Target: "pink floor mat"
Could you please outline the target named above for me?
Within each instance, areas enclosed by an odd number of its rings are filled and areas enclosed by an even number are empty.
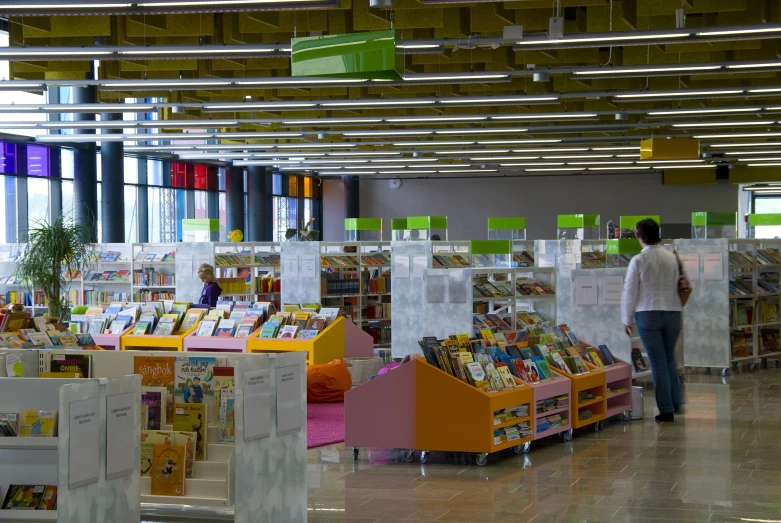
[[[344,441],[344,402],[339,403],[307,404],[307,447],[311,448]]]

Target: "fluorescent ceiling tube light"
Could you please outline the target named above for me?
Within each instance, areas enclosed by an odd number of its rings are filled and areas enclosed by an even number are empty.
[[[766,63],[742,64],[727,65],[726,67],[729,69],[736,69],[759,68],[768,68],[781,67],[781,62],[770,62]]]
[[[762,88],[760,89],[749,89],[748,92],[751,93],[770,93],[781,92],[781,88]]]
[[[569,43],[611,42],[617,45],[624,41],[668,39],[675,38],[683,38],[691,35],[689,34],[669,34],[661,33],[659,34],[651,34],[605,37],[566,37],[559,39],[551,39],[544,44],[548,44],[565,45]],[[542,43],[538,40],[522,40],[514,42],[517,45],[538,45]]]
[[[765,137],[770,137],[781,136],[781,133],[733,133],[729,134],[705,135],[695,135],[694,138],[697,139],[702,139],[706,140],[711,139],[742,138],[756,137],[760,138]]]
[[[373,106],[413,105],[420,105],[433,103],[429,100],[421,100],[407,99],[391,100],[380,99],[376,100],[367,100],[361,101],[357,100],[349,101],[343,101],[323,102],[318,105],[325,107],[350,107]]]
[[[388,170],[386,171],[379,171],[378,174],[385,174],[389,175],[396,174],[432,174],[437,171],[431,170],[414,170],[410,171],[400,170]]]
[[[543,156],[542,159],[581,159],[612,158],[614,155],[564,155],[562,156]]]
[[[290,2],[294,3],[309,2],[313,2],[318,0],[286,0],[282,1],[278,0],[217,0],[216,2],[213,0],[181,0],[179,1],[157,2],[148,2],[135,4],[139,7],[177,7],[200,6],[215,6],[246,5],[250,6],[255,5],[282,3]]]
[[[102,9],[113,8],[128,8],[133,5],[129,3],[97,3],[85,2],[81,4],[76,3],[44,4],[13,4],[3,6],[3,9],[16,10],[27,9],[31,10],[46,9],[93,9],[98,8]]]
[[[502,161],[525,160],[537,160],[541,158],[537,156],[487,156],[485,157],[470,157],[469,160],[472,161],[484,161],[489,162]]]
[[[477,141],[476,143],[480,145],[492,145],[515,144],[521,144],[552,143],[558,143],[562,141],[561,139],[529,139],[527,140],[505,140],[483,141]]]
[[[500,167],[524,167],[545,166],[549,166],[564,165],[564,162],[542,162],[538,163],[500,163]]]
[[[373,159],[367,160],[372,163],[379,162],[391,163],[396,162],[408,162],[412,163],[425,162],[436,162],[440,159],[434,158],[401,158],[387,159],[382,158],[378,159]]]
[[[456,74],[445,76],[408,76],[404,77],[404,81],[408,82],[413,81],[438,81],[461,80],[470,80],[493,79],[508,79],[510,75],[504,74],[485,74],[479,75],[464,73],[462,74]]]
[[[566,165],[631,165],[636,163],[633,161],[605,161],[595,162],[566,162]]]
[[[643,73],[676,72],[697,71],[718,70],[723,66],[713,65],[711,66],[693,66],[671,67],[655,67],[651,66],[642,68],[630,68],[626,69],[618,67],[614,67],[599,69],[588,69],[570,72],[574,75],[605,76],[626,74],[639,73]]]
[[[291,149],[295,148],[297,149],[320,148],[348,148],[357,147],[359,144],[351,143],[332,143],[328,144],[270,144],[271,148],[284,149]]]
[[[760,167],[777,166],[781,166],[781,163],[751,163],[747,165],[750,167]]]
[[[761,162],[768,161],[775,161],[773,162],[781,161],[781,157],[763,157],[759,158],[740,158],[736,161],[741,162],[752,162],[752,161],[756,162],[763,161]]]
[[[673,124],[672,127],[681,128],[706,127],[739,127],[746,126],[769,125],[777,124],[779,122],[769,121],[738,121],[734,122],[716,122],[710,123],[706,122],[696,123],[685,123]]]
[[[303,120],[291,120],[283,121],[281,125],[321,125],[344,124],[354,124],[377,123],[384,121],[379,118],[377,119],[325,119]]]
[[[609,151],[632,150],[640,150],[640,146],[612,146],[608,147],[592,147],[591,150],[594,151]]]
[[[303,78],[299,79],[293,78],[286,78],[278,80],[265,79],[261,80],[250,80],[244,81],[238,79],[235,83],[238,85],[294,85],[325,84],[333,84],[352,83],[367,82],[367,79],[351,78],[329,78]]]
[[[322,171],[318,173],[325,176],[332,175],[336,175],[340,176],[345,174],[345,171]],[[361,171],[357,172],[350,172],[351,175],[365,175],[378,174],[374,171]]]
[[[507,153],[511,152],[507,149],[499,149],[495,150],[491,149],[474,149],[472,150],[457,150],[437,151],[433,151],[432,154],[437,155],[457,155],[466,156],[474,154],[480,155],[481,154],[495,153],[496,154]]]
[[[557,119],[591,118],[598,117],[598,113],[572,113],[570,114],[540,114],[518,115],[513,115],[491,116],[490,119],[493,120],[534,119],[538,120]]]
[[[586,169],[589,171],[617,171],[638,170],[648,170],[651,168],[647,166],[641,167],[590,167]]]
[[[709,147],[714,148],[728,148],[751,147],[779,146],[781,146],[781,142],[750,142],[748,143],[739,143],[717,144],[710,144]],[[734,154],[740,154],[739,152]]]
[[[717,114],[726,113],[755,112],[761,111],[761,108],[755,107],[749,107],[747,108],[734,108],[712,109],[702,109],[680,110],[658,111],[652,111],[647,113],[648,116],[664,116],[687,115]]]
[[[447,99],[439,100],[439,103],[449,104],[472,103],[510,103],[515,102],[519,103],[545,101],[551,101],[558,100],[559,96],[536,97],[518,96],[516,97],[507,98],[495,97],[475,98],[463,97],[465,98]]]
[[[685,91],[653,92],[629,94],[617,94],[612,96],[615,98],[645,98],[668,97],[701,96],[715,96],[729,94],[740,94],[744,92],[744,90],[730,90],[722,91],[712,90],[710,91]]]
[[[582,171],[585,169],[579,168],[536,168],[532,169],[524,169],[524,171],[535,172],[565,172]]]
[[[353,156],[382,156],[401,155],[401,152],[385,151],[367,151],[365,152],[334,152],[324,153],[328,156],[346,156],[344,157]]]
[[[729,155],[758,155],[777,154],[781,155],[781,150],[762,150],[758,151],[727,151],[722,154]]]
[[[476,173],[495,172],[498,170],[494,169],[456,169],[454,170],[438,170],[437,172],[442,174],[459,173]]]
[[[680,159],[678,160],[638,160],[638,163],[648,163],[661,164],[668,163],[673,164],[678,163],[676,164],[689,163],[703,163],[706,161],[703,159],[690,159],[686,160]]]
[[[342,133],[342,136],[347,137],[361,137],[384,136],[426,136],[434,133],[431,131],[361,131],[357,132],[346,132]]]
[[[312,103],[297,103],[266,103],[262,104],[256,103],[244,103],[239,102],[226,105],[217,105],[205,104],[202,109],[207,112],[217,110],[249,111],[256,109],[269,109],[292,108],[305,108],[314,107],[318,104]]]
[[[694,33],[698,36],[719,36],[738,35],[743,36],[753,34],[781,32],[781,27],[769,27],[767,28],[739,29],[731,30],[725,30],[701,31]]]
[[[513,149],[512,152],[521,154],[533,152],[536,153],[546,153],[569,152],[580,152],[590,150],[587,148],[578,148],[572,147],[570,148],[565,147],[561,148],[540,148],[518,149]]]
[[[190,81],[172,80],[167,80],[163,81],[151,81],[117,82],[105,83],[101,86],[108,87],[144,88],[147,87],[170,87],[193,86],[207,86],[207,87],[231,85],[232,81],[217,81],[195,80]]]
[[[437,123],[444,121],[479,121],[488,119],[488,116],[466,116],[462,117],[454,116],[447,116],[431,115],[433,116],[417,117],[403,117],[385,118],[384,121],[388,123],[412,123],[416,122]],[[359,121],[358,123],[364,123],[364,121]]]
[[[440,141],[430,140],[432,141],[404,142],[393,143],[392,146],[397,147],[419,147],[442,146],[455,146],[472,145],[477,142],[471,141]]]
[[[465,128],[463,129],[455,129],[435,131],[435,134],[462,134],[466,135],[473,134],[518,134],[527,132],[529,130],[524,128],[508,129],[473,129]]]
[[[443,46],[440,44],[405,44],[397,44],[395,48],[408,49],[426,49],[439,48]]]
[[[654,165],[653,168],[656,169],[682,169],[703,168],[716,168],[716,165],[709,165],[711,164],[703,165],[692,165]]]

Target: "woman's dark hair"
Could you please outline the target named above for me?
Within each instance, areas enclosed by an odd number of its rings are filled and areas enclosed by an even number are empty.
[[[648,245],[653,245],[660,242],[660,231],[659,224],[654,220],[649,218],[639,221],[636,225],[636,236]]]

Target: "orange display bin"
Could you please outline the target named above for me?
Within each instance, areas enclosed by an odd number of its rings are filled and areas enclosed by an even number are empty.
[[[595,431],[601,430],[601,422],[606,419],[607,407],[606,384],[606,376],[603,370],[584,362],[590,372],[578,375],[570,375],[556,368],[551,367],[554,372],[570,379],[571,387],[570,407],[572,414],[572,427],[576,429],[592,425]],[[579,392],[588,391],[593,394],[594,398],[579,402]],[[580,412],[585,409],[591,410],[592,416],[587,419],[580,419]]]
[[[307,365],[328,363],[336,359],[345,359],[345,319],[341,316],[332,322],[315,337],[310,339],[298,339],[260,338],[260,329],[247,339],[247,352],[274,352],[307,351]]]
[[[136,335],[132,334],[132,329],[130,329],[124,334],[120,336],[120,350],[149,350],[182,352],[185,337],[196,329],[197,325],[190,329],[181,333],[173,335]]]
[[[416,449],[421,451],[420,460],[424,464],[429,451],[477,453],[476,463],[481,466],[486,464],[488,454],[512,448],[517,454],[528,450],[528,443],[533,439],[534,393],[530,386],[519,383],[515,389],[489,393],[480,390],[427,363],[424,359],[418,358],[345,393],[345,442],[357,452],[357,447],[400,448],[408,450],[408,462]],[[532,434],[524,438],[508,441],[495,441],[493,431],[528,421]],[[494,412],[519,405],[527,405],[529,416],[494,424]],[[407,416],[403,434],[397,426]],[[389,432],[381,427],[388,427],[397,438],[389,438]],[[410,420],[414,420],[413,431],[408,427]]]

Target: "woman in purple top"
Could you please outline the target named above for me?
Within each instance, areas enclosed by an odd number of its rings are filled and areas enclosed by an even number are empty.
[[[198,276],[204,284],[201,296],[200,297],[199,304],[205,304],[215,308],[218,298],[222,293],[222,289],[215,280],[214,269],[210,264],[202,264],[197,271]]]

